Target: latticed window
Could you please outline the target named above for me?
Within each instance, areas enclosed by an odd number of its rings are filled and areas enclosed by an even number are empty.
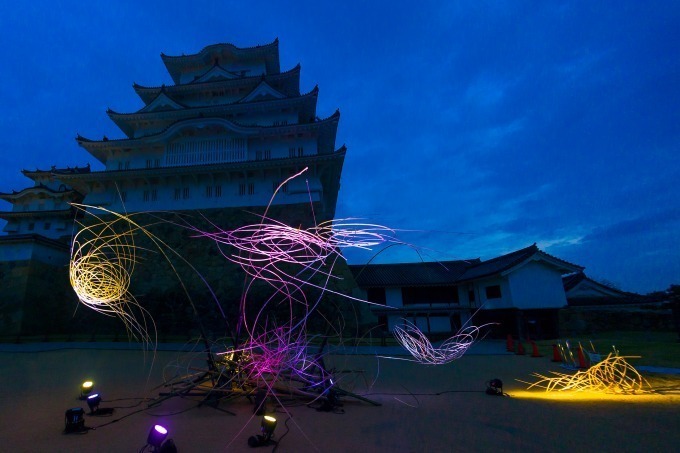
[[[152,189],[151,192],[151,200],[153,201],[157,201],[157,189]]]
[[[169,144],[166,149],[165,164],[169,166],[196,165],[209,163],[232,162],[239,162],[247,160],[247,139],[243,138],[215,138],[199,140],[182,141]]]
[[[222,195],[222,186],[220,185],[216,185],[215,188],[215,197],[221,197]]]
[[[143,193],[143,200],[144,202],[148,202],[150,198],[150,194],[149,190],[144,190]]]
[[[184,199],[188,199],[190,196],[190,189],[189,187],[185,187],[184,189],[183,187],[183,197]]]
[[[239,195],[241,196],[245,195],[246,191],[246,184],[244,183],[240,183],[239,186]]]
[[[205,195],[207,198],[211,198],[213,195],[213,187],[211,186],[206,186],[205,191]]]
[[[288,191],[288,183],[284,183],[279,190],[279,193],[287,193]],[[281,183],[282,182],[276,181],[275,180],[272,184],[272,192],[275,192]]]
[[[179,188],[175,188],[174,191],[174,200],[179,200],[181,197],[181,189]]]

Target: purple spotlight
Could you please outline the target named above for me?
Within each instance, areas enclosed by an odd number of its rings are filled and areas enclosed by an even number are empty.
[[[91,413],[93,413],[97,410],[102,399],[98,393],[95,393],[87,397],[87,403]]]
[[[147,444],[155,448],[156,449],[160,448],[163,442],[166,438],[168,434],[167,429],[160,425],[155,425],[150,431],[147,440]]]

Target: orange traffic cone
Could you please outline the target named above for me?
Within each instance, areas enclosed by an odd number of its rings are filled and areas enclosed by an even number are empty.
[[[584,355],[582,346],[579,343],[578,352],[578,360],[579,364],[578,367],[583,369],[588,368],[585,357]]]
[[[543,355],[539,353],[538,348],[535,342],[533,341],[531,341],[532,348],[532,352],[531,357],[535,357],[533,358],[539,357],[543,357]]]
[[[552,345],[553,349],[553,355],[552,362],[562,362],[562,360],[557,343]]]
[[[508,334],[506,344],[506,350],[509,352],[514,352],[515,350],[514,342],[511,334]]]
[[[525,350],[522,343],[520,339],[518,339],[516,354],[517,355],[525,355]]]

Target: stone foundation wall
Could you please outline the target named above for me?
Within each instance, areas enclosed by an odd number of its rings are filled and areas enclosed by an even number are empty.
[[[15,335],[20,333],[24,335],[37,335],[62,332],[67,328],[76,306],[76,299],[68,280],[68,268],[64,266],[55,266],[34,260],[29,261],[0,262],[0,335]]]
[[[211,232],[234,229],[244,225],[259,223],[262,219],[252,212],[263,212],[262,208],[231,208],[181,214],[174,213],[133,215],[134,221],[143,226],[162,243],[155,243],[143,234],[135,234],[136,262],[130,288],[137,301],[148,313],[149,324],[152,317],[159,335],[199,334],[194,308],[207,333],[213,338],[225,336],[236,325],[246,275],[244,271],[225,257],[237,251],[208,238],[198,237],[196,229]],[[9,263],[0,269],[3,287],[12,288],[11,292],[4,291],[0,312],[4,335],[21,334],[68,334],[115,333],[125,329],[121,320],[102,315],[78,303],[68,279],[68,267],[46,269],[40,262]],[[327,291],[308,325],[312,333],[332,334],[342,330],[349,336],[357,336],[371,326],[375,319],[355,302]],[[339,259],[333,267],[333,279],[318,273],[312,281],[340,294],[352,295],[356,284],[344,260]],[[305,228],[314,224],[310,205],[272,206],[267,216],[289,225]],[[263,301],[270,297],[273,288],[266,284],[256,283],[249,292],[246,311],[252,316]],[[305,293],[310,303],[315,303],[320,291],[307,289]],[[288,307],[280,306],[282,320],[289,316]],[[221,311],[225,313],[228,323],[224,321]],[[85,217],[84,221],[92,221],[93,217]]]
[[[560,335],[564,337],[615,330],[642,331],[675,331],[671,309],[645,308],[638,306],[612,306],[610,307],[570,307],[559,311],[559,327]]]

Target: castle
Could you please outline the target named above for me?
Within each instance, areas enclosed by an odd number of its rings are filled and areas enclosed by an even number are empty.
[[[12,211],[0,213],[7,222],[0,240],[0,275],[3,319],[0,329],[6,333],[19,332],[26,323],[28,307],[69,290],[61,284],[68,279],[69,242],[73,233],[74,219],[83,217],[83,212],[73,208],[70,203],[78,203],[119,213],[196,213],[196,219],[206,218],[216,225],[230,228],[249,221],[246,212],[261,212],[271,202],[271,216],[290,224],[311,225],[334,217],[346,148],[335,146],[339,110],[324,118],[317,117],[318,86],[303,94],[300,90],[300,65],[281,72],[278,39],[269,44],[243,48],[228,44],[209,45],[196,54],[176,56],[160,55],[174,84],[153,87],[132,85],[145,106],[134,113],[121,113],[110,110],[106,113],[122,132],[123,137],[94,140],[77,135],[77,143],[104,166],[104,170],[94,171],[88,167],[27,171],[22,172],[36,184],[18,192],[0,193],[0,198],[12,204]],[[151,284],[151,269],[138,289],[143,293],[169,287],[163,279]],[[207,245],[202,249],[182,249],[189,259],[216,257]],[[304,174],[282,185],[287,179],[304,170]],[[177,237],[177,247],[182,248],[181,237]]]

